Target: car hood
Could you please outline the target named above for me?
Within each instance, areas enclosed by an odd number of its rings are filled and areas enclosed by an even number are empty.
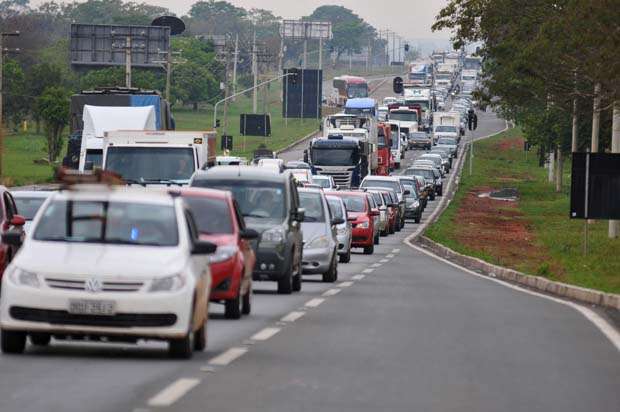
[[[310,241],[319,236],[328,235],[328,228],[326,222],[303,222],[301,227],[303,234],[303,239],[305,243]]]
[[[282,222],[274,221],[276,220],[265,219],[247,218],[246,216],[245,221],[247,227],[256,230],[260,234],[269,229],[282,226]]]
[[[41,274],[49,274],[73,276],[99,275],[111,278],[127,278],[128,276],[136,278],[151,278],[171,275],[182,271],[187,263],[188,256],[183,254],[178,247],[165,247],[93,244],[61,242],[48,242],[28,240],[14,259],[15,265],[25,270]]]

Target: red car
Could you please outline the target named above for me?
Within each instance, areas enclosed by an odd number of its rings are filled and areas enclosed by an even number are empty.
[[[3,234],[10,230],[14,231],[15,230],[23,232],[23,227],[26,221],[24,217],[19,215],[13,198],[7,188],[0,185],[0,234]],[[0,243],[0,282],[4,271],[18,250],[16,246],[10,246],[4,243]]]
[[[239,319],[242,314],[249,314],[251,310],[252,282],[252,273],[257,259],[249,241],[258,237],[258,233],[252,229],[246,228],[244,220],[231,193],[226,191],[207,189],[184,188],[174,191],[184,199],[194,217],[200,233],[200,239],[215,243],[218,247],[216,251],[209,259],[212,278],[212,284],[210,302],[223,303],[225,306],[225,317],[231,319]]]
[[[378,218],[380,213],[379,210],[371,208],[366,192],[346,191],[340,191],[336,192],[331,192],[330,195],[341,197],[345,204],[347,210],[348,218],[352,223],[352,247],[360,248],[364,248],[364,254],[373,254],[375,237],[374,228],[374,219]]]

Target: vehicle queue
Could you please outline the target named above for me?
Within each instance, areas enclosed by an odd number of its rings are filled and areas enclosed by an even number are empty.
[[[402,230],[406,224],[419,223],[426,205],[443,194],[443,180],[458,152],[458,140],[412,130],[397,137],[399,151],[421,148],[427,151],[397,175],[392,167],[388,176],[365,175],[358,187],[338,187],[330,174],[317,174],[312,165],[301,161],[285,163],[274,156],[259,156],[251,162],[225,163],[194,172],[187,187],[170,183],[150,186],[119,181],[114,173],[100,170],[84,173],[62,172],[60,190],[43,192],[10,192],[2,187],[3,232],[0,253],[2,284],[0,303],[0,349],[5,353],[23,353],[28,343],[37,346],[49,345],[53,339],[135,343],[140,340],[167,341],[170,357],[185,358],[205,348],[210,304],[224,304],[226,319],[238,319],[252,312],[252,281],[275,281],[278,295],[301,291],[305,277],[320,276],[323,282],[337,282],[339,265],[351,262],[357,249],[371,255],[381,238]]]

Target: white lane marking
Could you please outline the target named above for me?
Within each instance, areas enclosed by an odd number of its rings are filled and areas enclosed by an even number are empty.
[[[408,246],[433,258],[463,271],[473,276],[497,283],[517,291],[542,298],[571,307],[580,313],[600,330],[603,334],[615,347],[620,352],[620,333],[603,318],[594,311],[586,307],[576,303],[547,295],[523,288],[505,281],[480,274],[458,265],[448,260],[434,254],[424,249],[412,244],[408,238],[405,242]]]
[[[340,291],[340,289],[330,289],[328,290],[322,294],[322,296],[329,297],[329,296],[333,296],[339,293]]]
[[[269,339],[281,331],[281,329],[280,328],[272,327],[266,327],[252,336],[250,339],[252,340],[259,341],[264,341]]]
[[[342,282],[337,286],[343,288],[352,286],[355,283],[351,281],[344,281],[346,282]]]
[[[366,273],[372,273],[374,270],[375,269],[371,269],[367,268],[369,269],[365,269],[361,272]]]
[[[305,303],[306,308],[307,307],[316,307],[323,303],[326,300],[322,298],[315,298]]]
[[[370,266],[373,268],[377,268],[383,265],[380,263],[375,263]]]
[[[393,249],[392,252],[394,254],[396,254],[400,252],[400,249],[396,248],[398,249]]]
[[[248,352],[248,348],[244,347],[233,347],[219,355],[214,358],[210,359],[208,363],[211,365],[221,366],[225,366],[229,364],[243,355]]]
[[[391,254],[387,254],[386,257],[389,258],[394,258],[395,256],[394,254],[390,253]]]
[[[388,263],[389,261],[389,259],[382,259],[378,262],[383,263]]]
[[[187,378],[181,378],[171,384],[149,400],[147,405],[158,407],[165,407],[173,404],[187,393],[201,382],[199,379]]]
[[[363,274],[360,274],[352,276],[352,279],[357,280],[361,280],[365,278],[365,275]]]
[[[293,311],[288,314],[282,318],[281,319],[282,322],[294,322],[299,319],[305,315],[305,312],[295,311]]]

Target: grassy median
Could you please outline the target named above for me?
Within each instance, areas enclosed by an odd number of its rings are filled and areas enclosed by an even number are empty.
[[[436,223],[431,226],[426,233],[428,237],[459,252],[477,257],[492,263],[513,268],[526,273],[580,286],[616,293],[620,292],[620,239],[607,239],[608,221],[598,221],[589,225],[589,254],[583,255],[584,220],[569,220],[570,184],[570,164],[566,164],[564,184],[562,193],[556,193],[554,186],[547,181],[547,170],[539,167],[534,148],[525,159],[522,132],[517,128],[475,144],[473,174],[469,176],[466,160],[456,196]],[[485,195],[491,191],[504,188],[517,188],[520,198],[514,202],[491,199]]]

